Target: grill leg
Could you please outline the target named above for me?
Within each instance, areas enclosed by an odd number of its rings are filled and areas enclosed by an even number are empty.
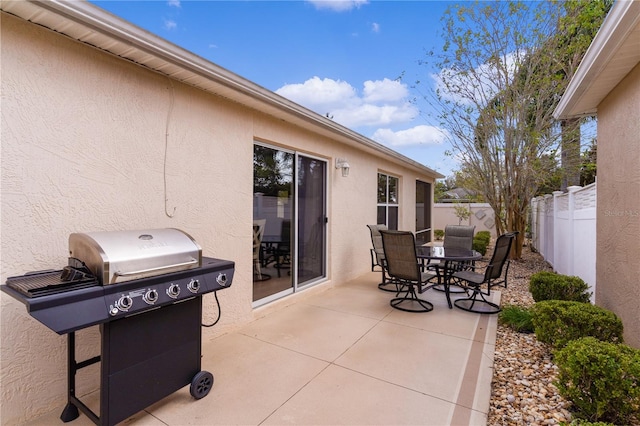
[[[100,420],[97,415],[90,410],[87,406],[76,397],[75,392],[75,388],[76,384],[75,380],[77,371],[83,368],[96,363],[100,361],[100,356],[96,357],[77,363],[75,357],[75,333],[71,332],[67,334],[68,345],[67,356],[68,363],[67,367],[68,377],[68,403],[59,418],[66,423],[74,420],[79,417],[79,409],[92,421],[96,424],[100,424]]]
[[[68,360],[67,371],[68,375],[67,379],[68,385],[68,402],[61,415],[60,418],[65,423],[74,420],[79,417],[79,412],[77,407],[72,402],[75,398],[75,377],[76,373],[75,358],[75,333],[72,332],[67,334],[68,346]]]

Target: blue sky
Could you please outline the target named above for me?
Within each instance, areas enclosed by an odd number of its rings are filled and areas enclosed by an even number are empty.
[[[92,1],[97,5],[118,16],[214,63],[323,115],[329,114],[335,121],[387,146],[447,176],[458,166],[443,153],[448,149],[441,132],[424,118],[427,105],[410,101],[418,94],[412,89],[415,80],[421,80],[421,91],[429,90],[432,83],[430,74],[439,72],[418,64],[429,50],[440,49],[440,18],[450,1],[378,1],[374,0],[324,1],[221,1],[187,0],[139,1]]]

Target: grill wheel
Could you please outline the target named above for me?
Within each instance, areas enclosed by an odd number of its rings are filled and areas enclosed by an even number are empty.
[[[213,375],[207,371],[201,371],[196,374],[192,380],[190,387],[190,394],[196,399],[200,399],[204,397],[208,394],[211,389],[213,385],[214,379]]]

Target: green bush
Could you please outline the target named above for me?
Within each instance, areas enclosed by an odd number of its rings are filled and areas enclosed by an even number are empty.
[[[547,271],[542,271],[532,275],[530,279],[529,288],[534,300],[537,302],[545,300],[569,300],[587,303],[589,302],[591,294],[588,290],[588,286],[580,277],[559,274]]]
[[[555,383],[561,395],[572,402],[578,416],[590,421],[605,421],[617,424],[628,424],[632,419],[640,420],[640,350],[624,345],[600,341],[592,337],[586,337],[568,343],[565,348],[555,353],[555,362],[559,369],[557,379]]]
[[[480,231],[474,236],[472,246],[473,250],[477,251],[484,256],[486,254],[487,250],[490,240],[490,233],[488,239],[481,234],[489,231]]]
[[[556,348],[562,348],[570,341],[584,337],[591,336],[601,340],[616,343],[623,343],[623,325],[621,321],[613,312],[597,306],[586,303],[571,301],[549,300],[536,303],[532,308],[532,320],[536,336],[538,340],[552,345]]]
[[[510,327],[517,332],[526,333],[532,333],[534,329],[532,321],[532,314],[529,309],[515,305],[504,305],[499,315],[499,322],[503,325]]]
[[[435,229],[434,232],[434,236],[436,240],[442,240],[443,238],[445,233],[444,230],[440,229]]]
[[[489,245],[491,238],[491,233],[488,231],[480,231],[475,234],[474,238],[479,239],[486,242],[486,245]]]
[[[579,419],[575,419],[568,425],[571,426],[616,426],[612,423],[604,422],[590,422],[585,420]]]

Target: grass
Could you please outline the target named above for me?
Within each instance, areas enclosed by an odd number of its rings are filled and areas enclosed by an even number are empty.
[[[535,330],[532,321],[532,314],[529,309],[515,305],[507,305],[502,307],[502,310],[499,315],[499,320],[500,324],[507,326],[520,333],[531,333]]]

